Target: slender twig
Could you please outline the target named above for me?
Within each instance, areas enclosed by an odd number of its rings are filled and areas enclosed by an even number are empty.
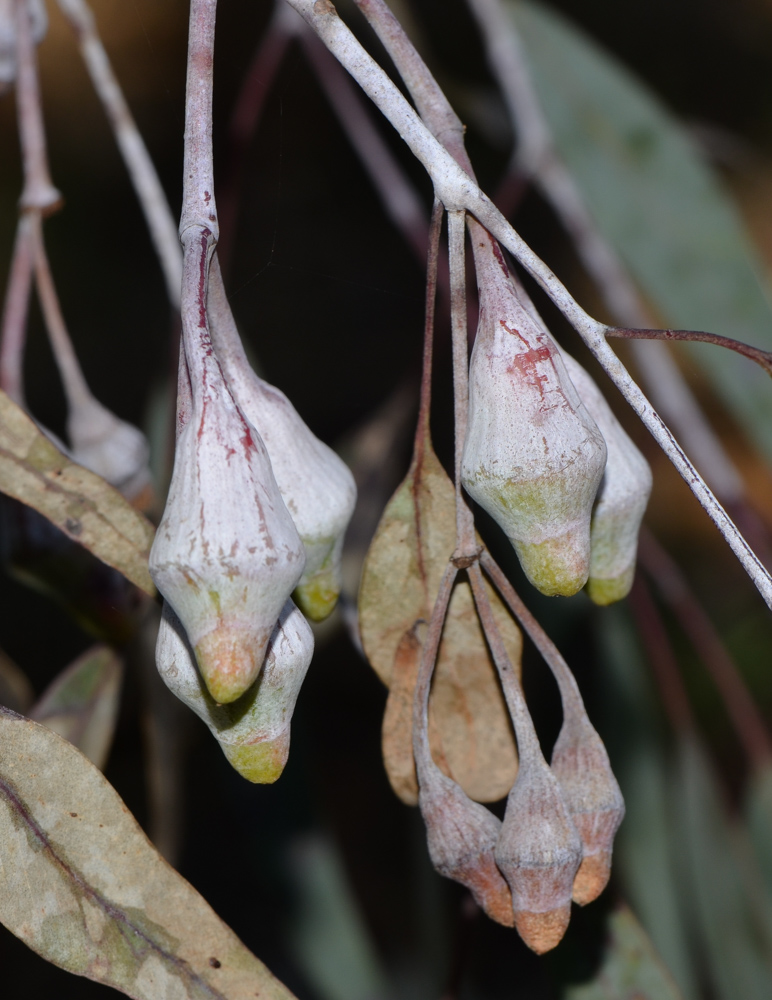
[[[606,332],[607,336],[616,338],[649,340],[703,342],[726,348],[735,352],[753,361],[762,367],[768,374],[772,375],[772,352],[767,351],[757,348],[735,339],[707,332],[685,330],[663,329],[646,329],[609,327]]]
[[[144,214],[154,247],[161,264],[170,301],[175,308],[179,308],[182,262],[177,227],[154,165],[132,116],[98,33],[93,14],[84,0],[59,0],[59,5],[75,32],[83,59],[97,94],[103,105]]]
[[[15,0],[15,21],[17,45],[17,105],[24,174],[24,186],[20,201],[22,211],[34,210],[48,214],[56,210],[62,203],[62,196],[52,183],[48,167],[45,136],[35,47],[32,35],[29,6],[26,0]]]
[[[641,639],[647,651],[653,672],[659,688],[665,710],[675,732],[680,734],[694,732],[696,727],[687,692],[680,675],[677,660],[660,614],[640,574],[636,577],[630,596],[630,604],[637,623]]]
[[[414,692],[413,713],[413,739],[414,755],[418,766],[427,766],[433,764],[428,735],[428,707],[432,676],[437,657],[445,619],[453,587],[458,571],[454,564],[449,562],[442,577],[421,653],[421,659]]]
[[[435,200],[432,212],[427,255],[427,271],[422,373],[421,381],[419,411],[414,442],[415,460],[420,461],[424,445],[430,436],[430,420],[432,385],[433,351],[437,281],[440,237],[444,211],[441,204]]]
[[[430,175],[437,196],[448,210],[468,210],[497,239],[505,246],[540,285],[581,336],[634,411],[645,425],[721,532],[768,605],[772,609],[772,579],[690,461],[670,431],[605,340],[606,327],[585,312],[546,264],[538,258],[486,196],[428,130],[397,88],[340,19],[330,0],[286,0],[301,14],[394,126]]]
[[[30,213],[25,213],[19,219],[6,292],[0,329],[0,387],[20,406],[25,407],[23,373],[23,360],[26,335],[26,328],[33,269],[32,248],[30,234]]]
[[[737,735],[751,764],[758,769],[772,760],[772,739],[761,714],[755,704],[734,660],[729,653],[711,619],[696,597],[678,566],[652,534],[644,528],[641,534],[639,553],[640,563],[651,577],[708,669],[720,693]]]

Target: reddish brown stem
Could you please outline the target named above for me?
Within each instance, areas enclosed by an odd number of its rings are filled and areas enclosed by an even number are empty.
[[[441,581],[421,655],[421,660],[414,693],[413,714],[413,742],[416,761],[431,762],[431,753],[428,737],[428,702],[432,676],[438,652],[445,619],[454,582],[458,571],[453,564],[449,562]]]
[[[752,346],[728,337],[702,331],[642,329],[607,327],[605,336],[628,339],[641,339],[671,341],[685,341],[710,343],[733,351],[755,362],[765,369],[772,376],[772,353]]]
[[[636,577],[630,596],[630,603],[638,628],[641,639],[646,649],[662,699],[665,710],[676,733],[682,734],[693,732],[696,728],[687,693],[680,674],[675,654],[660,614],[645,583],[639,573]]]
[[[644,529],[640,536],[639,561],[656,584],[663,598],[675,615],[708,669],[720,693],[737,735],[751,764],[757,768],[772,761],[772,739],[736,665],[710,618],[690,588],[679,567],[651,533]]]
[[[427,258],[427,273],[422,376],[421,380],[419,413],[415,436],[414,451],[416,460],[420,462],[424,444],[430,433],[430,420],[434,330],[440,236],[444,209],[440,202],[435,200],[431,219]]]

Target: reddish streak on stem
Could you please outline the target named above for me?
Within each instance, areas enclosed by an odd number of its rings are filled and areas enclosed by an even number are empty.
[[[721,695],[738,737],[752,766],[759,768],[772,760],[772,739],[736,665],[707,613],[691,590],[679,567],[651,533],[644,529],[641,534],[639,556],[641,564],[656,584],[662,596],[675,615],[708,669]]]
[[[679,734],[693,732],[696,728],[687,693],[680,674],[676,658],[659,611],[642,577],[637,574],[630,596],[630,602],[642,641],[645,647],[661,694],[664,707],[674,729]]]
[[[606,336],[627,339],[649,339],[669,341],[685,341],[709,343],[729,349],[755,362],[765,369],[772,376],[772,352],[765,351],[734,339],[710,333],[698,331],[678,330],[632,329],[609,327],[605,330]]]
[[[427,274],[422,376],[421,381],[419,413],[414,446],[415,459],[419,464],[422,458],[424,442],[430,431],[430,418],[433,347],[440,234],[444,209],[440,202],[435,201],[432,212],[427,257]]]

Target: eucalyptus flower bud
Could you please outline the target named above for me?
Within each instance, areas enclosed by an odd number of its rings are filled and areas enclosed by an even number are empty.
[[[133,500],[150,487],[149,446],[146,438],[140,430],[128,422],[121,420],[93,397],[87,397],[70,407],[67,425],[72,457],[81,465],[100,475],[129,499]]]
[[[215,258],[210,279],[210,323],[212,342],[230,389],[241,410],[263,438],[281,495],[292,516],[306,552],[305,569],[294,595],[301,609],[314,621],[321,621],[332,612],[340,592],[343,537],[356,503],[356,489],[352,473],[335,452],[313,434],[284,393],[257,376],[249,364],[227,303],[218,266]]]
[[[584,905],[594,900],[605,888],[610,874],[613,839],[625,813],[624,799],[612,771],[605,746],[584,712],[566,714],[563,726],[553,749],[551,768],[560,785],[566,804],[583,843],[583,858],[574,881],[572,894],[575,902]]]
[[[213,357],[206,357],[205,384],[195,387],[188,421],[178,432],[173,473],[166,507],[151,550],[149,566],[154,581],[183,624],[208,690],[217,704],[234,702],[253,684],[261,668],[272,631],[289,596],[304,570],[305,553],[293,522],[281,498],[263,442],[236,405]]]
[[[14,0],[0,0],[0,94],[16,79],[17,66],[16,51],[17,46],[15,13],[14,8],[15,4]],[[48,19],[44,0],[27,0],[28,15],[30,19],[32,37],[35,44],[39,44],[45,35],[48,24]]]
[[[583,402],[602,433],[607,446],[608,458],[592,516],[590,572],[587,587],[588,594],[596,604],[606,605],[625,597],[631,588],[635,571],[639,529],[652,488],[652,476],[649,464],[619,423],[592,377],[568,354],[561,352],[569,374]]]
[[[518,776],[508,798],[505,816],[495,854],[496,862],[511,888],[515,925],[523,941],[538,955],[555,947],[563,936],[570,920],[572,892],[575,876],[582,859],[582,844],[565,802],[558,782],[541,755],[521,752]]]
[[[469,415],[462,461],[462,483],[469,494],[494,518],[513,543],[527,577],[543,593],[569,595],[584,587],[590,567],[590,526],[593,504],[606,462],[606,449],[603,437],[581,401],[554,342],[526,311],[517,294],[497,244],[494,254],[476,254],[481,314],[470,364]]]
[[[418,762],[419,806],[426,826],[429,853],[433,865],[440,874],[462,884],[468,888],[477,902],[490,918],[506,926],[513,926],[514,920],[510,890],[493,857],[501,827],[501,821],[482,805],[471,800],[457,783],[442,773],[434,763],[424,760]]]
[[[238,701],[228,705],[218,705],[209,693],[196,668],[193,654],[183,627],[169,605],[165,602],[156,648],[156,662],[161,677],[169,689],[204,721],[218,742],[229,762],[244,778],[255,783],[272,783],[281,775],[289,754],[291,719],[300,689],[311,661],[313,652],[313,635],[302,613],[288,599],[271,634],[263,667],[257,680]]]

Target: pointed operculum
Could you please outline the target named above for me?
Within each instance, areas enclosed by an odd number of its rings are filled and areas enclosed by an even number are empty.
[[[212,697],[223,704],[235,701],[253,684],[261,668],[271,633],[284,605],[303,572],[306,553],[278,490],[264,444],[235,404],[224,383],[209,372],[210,381],[178,436],[173,474],[166,506],[150,555],[150,570],[154,581],[183,624]]]
[[[611,768],[605,746],[585,715],[574,714],[565,720],[552,754],[551,768],[560,785],[566,804],[583,842],[583,858],[573,885],[573,900],[583,906],[594,900],[604,889],[610,876],[613,840],[625,812],[624,800]]]
[[[581,841],[562,796],[560,786],[541,756],[535,761],[521,761],[517,779],[508,799],[505,817],[495,853],[496,862],[509,884],[512,895],[515,925],[522,939],[536,953],[541,954],[555,947],[563,937],[570,919],[573,882],[582,858]]]
[[[562,352],[568,372],[585,406],[603,434],[608,449],[608,459],[592,516],[590,572],[587,587],[588,594],[596,604],[605,605],[621,599],[629,593],[634,577],[639,530],[652,487],[652,475],[647,461],[619,423],[593,379],[573,358]]]
[[[510,890],[495,862],[494,852],[501,825],[500,821],[483,806],[468,798],[458,784],[446,776],[433,764],[419,767],[419,804],[426,827],[429,852],[434,867],[442,875],[466,886],[471,892],[476,901],[491,919],[506,926],[513,926],[514,920]]]
[[[313,434],[284,393],[257,376],[250,367],[234,324],[227,319],[228,311],[213,309],[210,319],[213,345],[232,393],[242,411],[261,436],[268,453],[278,487],[305,547],[306,565],[295,596],[299,605],[312,620],[321,621],[335,608],[341,587],[341,557],[343,537],[356,503],[356,489],[352,473],[335,452]],[[212,282],[209,294],[215,303],[221,293],[221,285]]]
[[[606,462],[606,449],[602,435],[580,400],[554,342],[546,331],[540,328],[520,303],[503,261],[479,248],[476,257],[481,308],[477,335],[470,363],[469,417],[463,453],[462,480],[466,490],[497,522],[514,544],[525,573],[538,589],[547,595],[571,595],[585,585],[590,568],[590,527],[593,504]]]
[[[289,754],[291,719],[299,692],[313,655],[313,636],[307,622],[292,601],[288,600],[272,632],[262,670],[257,680],[239,700],[229,705],[216,704],[196,668],[194,656],[179,620],[165,602],[156,649],[156,660],[160,675],[171,691],[201,717],[215,737],[229,762],[243,777],[254,783],[272,783],[281,775]]]

